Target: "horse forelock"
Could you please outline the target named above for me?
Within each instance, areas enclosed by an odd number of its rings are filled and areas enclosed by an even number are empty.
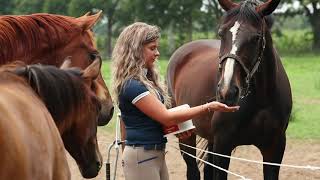
[[[0,16],[0,45],[1,49],[0,56],[0,62],[2,65],[5,61],[12,60],[17,52],[17,50],[23,51],[24,56],[28,57],[31,51],[34,51],[40,48],[42,42],[48,46],[49,50],[65,43],[75,35],[82,33],[81,27],[77,26],[76,22],[76,18],[65,16],[56,15],[48,14],[31,14],[33,15],[12,16],[8,15]]]
[[[77,112],[80,106],[88,100],[84,85],[83,80],[80,80],[82,72],[80,69],[75,68],[68,70],[61,70],[57,68],[52,66],[30,65],[27,69],[27,79],[30,85],[36,92],[44,102],[52,116],[55,121],[61,120],[65,117],[71,112]]]
[[[256,7],[262,4],[262,2],[257,0],[248,0],[241,2],[239,6],[236,8],[230,10],[225,13],[224,18],[227,22],[233,19],[236,21],[243,22],[248,22],[256,26],[262,25],[261,24],[263,19],[262,18],[261,14],[260,14],[256,11]],[[273,23],[273,16],[271,15],[265,17],[266,22],[268,26],[268,28],[271,28]]]

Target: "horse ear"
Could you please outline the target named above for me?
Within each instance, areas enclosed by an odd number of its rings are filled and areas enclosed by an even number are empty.
[[[71,56],[69,56],[65,58],[61,66],[60,65],[60,69],[67,69],[71,67]]]
[[[256,11],[263,16],[266,16],[271,14],[277,7],[280,2],[280,0],[268,0],[268,1],[256,7]]]
[[[78,18],[76,18],[77,23],[79,27],[80,27],[85,31],[92,28],[102,15],[102,11],[99,11],[99,12],[93,15],[89,15],[89,12],[82,16]]]
[[[219,3],[224,10],[227,11],[234,8],[238,6],[238,4],[233,2],[230,0],[218,0],[219,2]]]
[[[102,61],[100,57],[97,57],[93,62],[93,63],[88,66],[84,71],[82,76],[85,78],[87,78],[96,79],[98,76],[100,72],[102,64]]]

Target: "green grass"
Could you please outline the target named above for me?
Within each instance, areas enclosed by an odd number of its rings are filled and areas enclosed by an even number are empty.
[[[289,138],[299,138],[303,139],[314,138],[320,138],[320,56],[304,55],[306,56],[292,57],[283,57],[283,62],[290,81],[292,90],[293,98],[293,112],[292,110],[293,120],[289,124],[287,134]],[[103,65],[103,75],[109,87],[111,87],[110,61],[105,61]],[[160,71],[164,78],[168,61],[163,59],[159,61]],[[113,132],[115,125],[115,115],[113,119],[106,127],[100,128],[104,131]]]
[[[320,138],[320,71],[320,56],[311,56],[299,57],[287,57],[283,58],[283,60],[291,85],[293,96],[293,113],[294,120],[290,122],[288,128],[287,133],[289,137],[300,138]]]

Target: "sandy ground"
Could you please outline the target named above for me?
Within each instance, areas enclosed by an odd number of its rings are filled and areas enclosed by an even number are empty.
[[[298,165],[304,166],[308,165],[320,167],[320,140],[301,140],[289,139],[287,145],[283,161],[283,164]],[[169,138],[166,160],[171,180],[180,180],[186,179],[186,166],[179,152],[176,148],[178,147],[176,137]],[[256,180],[263,180],[262,165],[233,160],[232,159],[229,170],[234,173],[239,174],[249,179]],[[320,170],[311,170],[282,167],[280,171],[280,179],[285,180],[320,180]],[[258,149],[253,146],[242,146],[237,148],[232,156],[261,161],[262,157]],[[103,134],[99,133],[98,136],[100,150],[105,161],[107,160],[107,152],[109,144],[114,140],[114,134]],[[75,162],[69,155],[68,157],[72,176],[72,180],[83,180]],[[121,151],[120,149],[116,178],[118,180],[124,180],[124,178],[121,166]],[[98,176],[93,180],[106,180],[105,171],[105,163],[104,164]],[[114,172],[114,165],[116,150],[112,149],[110,158],[111,164],[111,172]],[[228,179],[233,180],[239,179],[241,178],[229,174]]]

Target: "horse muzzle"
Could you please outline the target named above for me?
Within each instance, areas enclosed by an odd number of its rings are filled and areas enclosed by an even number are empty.
[[[217,100],[220,102],[225,104],[229,106],[234,106],[238,104],[240,99],[240,88],[234,85],[231,85],[231,86],[227,88],[222,86],[219,83],[217,90]]]
[[[109,106],[103,104],[103,105],[100,112],[98,120],[98,126],[104,126],[108,124],[112,118],[113,116],[114,111],[114,107],[113,105]]]

